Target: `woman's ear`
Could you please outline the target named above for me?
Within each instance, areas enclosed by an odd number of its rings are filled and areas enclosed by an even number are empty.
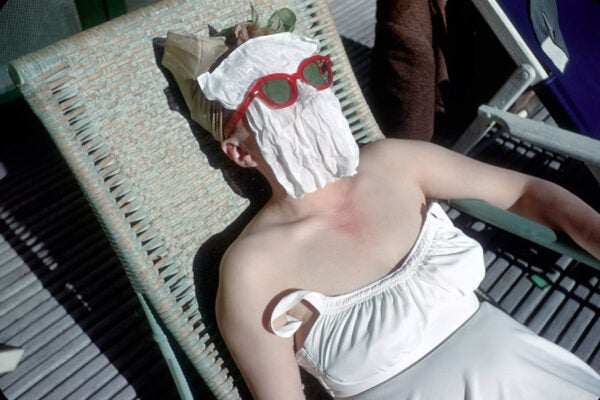
[[[257,167],[257,161],[254,154],[248,150],[247,146],[245,146],[243,142],[238,139],[236,135],[234,135],[226,139],[221,142],[221,147],[224,153],[237,164],[242,167],[247,168]]]

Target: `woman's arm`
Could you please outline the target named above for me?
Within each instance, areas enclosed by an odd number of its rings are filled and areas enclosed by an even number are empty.
[[[263,321],[265,310],[271,300],[268,294],[272,292],[264,284],[272,281],[263,265],[253,265],[259,261],[249,262],[254,257],[244,257],[242,262],[237,262],[242,259],[229,254],[224,257],[221,267],[219,288],[216,305],[217,321],[222,335],[254,398],[258,400],[278,399],[304,399],[299,369],[295,356],[292,338],[287,339],[276,336],[267,329]]]
[[[483,163],[438,146],[424,142],[386,140],[380,147],[386,154],[381,156],[389,164],[389,169],[399,174],[407,173],[418,182],[427,198],[447,199],[470,198],[483,200],[498,207],[512,211],[547,226],[564,232],[571,236],[573,240],[600,260],[600,215],[591,207],[569,191],[551,182],[510,170]]]
[[[566,233],[577,243],[598,259],[600,259],[600,215],[590,206],[567,190],[558,185],[541,179],[531,178],[525,186],[523,192],[515,203],[509,210],[528,217],[549,227],[560,230]]]

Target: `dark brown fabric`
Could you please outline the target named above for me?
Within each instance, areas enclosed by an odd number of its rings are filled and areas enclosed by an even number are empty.
[[[446,31],[444,0],[377,0],[376,34],[372,57],[371,74],[370,102],[375,116],[384,134],[389,137],[431,140],[434,133],[434,121],[444,113],[444,106],[440,85],[448,80],[446,64],[442,51],[443,41]]]

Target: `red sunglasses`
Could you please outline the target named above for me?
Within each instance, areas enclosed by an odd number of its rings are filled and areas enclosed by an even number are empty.
[[[328,57],[320,55],[314,55],[302,61],[299,66],[296,72],[292,74],[280,73],[269,74],[259,79],[252,84],[242,102],[237,108],[229,121],[224,128],[224,139],[228,138],[235,130],[238,124],[245,114],[252,101],[257,97],[273,108],[284,108],[293,104],[298,99],[298,94],[297,79],[312,86],[317,90],[323,90],[331,86],[333,81],[333,74],[331,66],[331,62]]]

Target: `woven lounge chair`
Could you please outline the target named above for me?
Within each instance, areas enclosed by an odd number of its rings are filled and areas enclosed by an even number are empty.
[[[12,77],[28,103],[41,120],[69,165],[119,257],[135,291],[138,295],[173,374],[182,397],[189,398],[195,394],[177,357],[188,360],[217,399],[239,398],[238,388],[243,386],[219,336],[213,315],[213,304],[220,256],[264,195],[262,181],[241,171],[221,154],[220,146],[192,120],[173,78],[161,64],[162,44],[169,30],[208,36],[208,23],[219,29],[250,18],[250,3],[245,0],[222,0],[217,8],[210,0],[167,0],[133,12],[22,57],[10,64]],[[322,44],[321,52],[330,56],[333,61],[336,79],[334,89],[340,98],[357,140],[361,143],[381,137],[354,77],[335,26],[325,1],[256,0],[252,3],[261,15],[270,15],[275,10],[288,6],[297,16],[296,31],[318,38]]]
[[[169,29],[207,36],[207,24],[222,28],[249,18],[249,3],[245,0],[222,0],[217,8],[210,0],[167,0],[133,12],[13,61],[11,65],[13,79],[32,109],[39,117],[69,165],[119,257],[152,327],[157,341],[169,365],[182,398],[199,397],[197,388],[190,384],[198,374],[216,399],[234,399],[248,396],[243,383],[218,333],[213,310],[219,261],[223,252],[264,199],[264,185],[257,176],[240,170],[222,155],[219,145],[192,120],[174,80],[161,64],[162,44]],[[318,38],[322,45],[320,52],[331,56],[336,78],[333,88],[340,99],[357,141],[363,143],[382,138],[355,79],[325,0],[254,0],[253,5],[262,15],[270,15],[274,10],[289,6],[298,16],[296,31]],[[322,396],[307,387],[311,399]]]

